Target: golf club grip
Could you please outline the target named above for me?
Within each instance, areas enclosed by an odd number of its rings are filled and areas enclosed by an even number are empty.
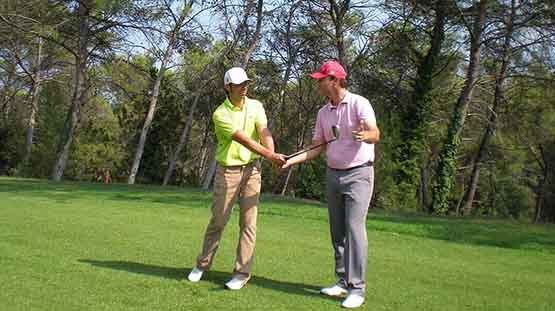
[[[335,140],[336,139],[332,139],[332,140],[324,142],[314,146],[308,147],[310,148],[303,149],[294,153],[290,155],[285,156],[285,159],[288,160],[298,155],[309,151],[327,144]]]

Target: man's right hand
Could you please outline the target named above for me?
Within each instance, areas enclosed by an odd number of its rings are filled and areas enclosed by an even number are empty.
[[[269,158],[266,158],[270,161],[279,167],[280,167],[286,163],[285,155],[278,153],[272,153]]]

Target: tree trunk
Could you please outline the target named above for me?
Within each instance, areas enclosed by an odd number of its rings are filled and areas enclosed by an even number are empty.
[[[502,104],[504,103],[504,83],[506,79],[508,67],[512,53],[511,43],[513,32],[513,21],[516,13],[515,10],[515,0],[512,0],[511,5],[511,12],[509,21],[507,23],[506,35],[505,35],[500,69],[496,77],[494,100],[493,106],[491,111],[487,128],[481,141],[477,155],[473,163],[472,173],[469,185],[465,194],[463,212],[466,215],[471,214],[473,202],[477,187],[480,174],[481,165],[486,157],[490,142],[496,130],[498,113]]]
[[[470,31],[471,37],[470,62],[467,71],[467,77],[463,88],[455,106],[455,108],[448,130],[447,138],[444,144],[439,160],[437,171],[437,178],[435,187],[431,212],[440,213],[447,213],[449,206],[449,199],[453,186],[453,182],[456,170],[456,156],[460,142],[460,136],[466,117],[468,106],[472,98],[472,93],[478,78],[480,63],[481,37],[485,23],[488,0],[481,0],[476,9],[477,11],[473,26],[473,31]]]
[[[168,45],[163,60],[152,90],[152,94],[150,98],[149,108],[145,119],[141,133],[128,179],[128,184],[134,184],[136,177],[140,164],[144,150],[145,143],[154,117],[162,79],[173,50],[173,42]]]
[[[253,38],[243,56],[242,61],[241,63],[243,68],[246,68],[248,65],[250,57],[254,51],[260,40],[261,36],[262,25],[263,17],[263,0],[258,0],[257,7],[257,20],[255,28],[255,33]]]
[[[333,41],[337,52],[337,59],[345,68],[348,73],[350,69],[350,65],[347,54],[347,48],[345,44],[345,38],[344,34],[345,30],[345,21],[347,14],[351,7],[351,0],[342,1],[328,0],[329,6],[328,11],[328,15],[333,25],[334,30],[334,34],[328,34]]]
[[[289,61],[286,68],[280,87],[279,93],[278,104],[275,108],[271,110],[272,114],[268,121],[268,127],[272,133],[275,126],[275,115],[279,114],[280,110],[281,112],[281,106],[282,108],[285,104],[285,90],[288,82],[290,78],[292,62],[290,61]]]
[[[340,5],[334,0],[329,0],[330,6],[330,16],[334,24],[335,30],[334,36],[338,59],[339,63],[347,68],[348,63],[347,62],[346,49],[344,39],[344,25],[345,17],[350,7],[350,1],[345,1]]]
[[[181,134],[179,142],[175,151],[170,160],[169,166],[164,177],[163,184],[164,186],[167,185],[170,179],[175,168],[176,162],[179,157],[181,152],[183,148],[186,144],[189,134],[190,129],[192,126],[193,120],[193,116],[196,109],[197,104],[201,94],[196,94],[189,112],[187,120],[183,130]]]
[[[308,122],[308,115],[307,113],[306,118],[302,124],[300,134],[297,139],[297,145],[296,143],[297,150],[299,150],[304,147],[304,137],[306,134],[306,130]],[[294,167],[289,167],[287,173],[287,175],[281,190],[280,192],[281,196],[285,196],[287,189],[293,170]],[[276,192],[275,190],[274,193]]]
[[[553,188],[553,170],[551,167],[552,162],[548,155],[549,151],[546,151],[545,146],[541,145],[539,147],[540,154],[536,159],[542,171],[542,176],[540,176],[540,181],[537,188],[536,195],[536,204],[535,217],[534,221],[537,223],[544,222],[555,222],[555,210],[550,202],[553,198],[553,194],[551,192]]]
[[[281,82],[279,89],[278,103],[271,111],[271,115],[268,121],[268,127],[272,133],[273,132],[276,122],[275,120],[278,118],[274,117],[279,114],[282,108],[285,104],[285,92],[286,88],[291,76],[292,67],[296,60],[298,51],[298,47],[293,47],[291,39],[291,29],[295,12],[301,2],[296,2],[289,8],[287,23],[285,27],[285,32],[287,55],[287,62]]]
[[[430,43],[430,47],[424,58],[420,60],[417,71],[417,75],[414,83],[411,100],[402,115],[404,125],[401,129],[401,144],[399,147],[400,171],[398,183],[406,185],[408,189],[417,189],[417,186],[421,181],[419,177],[421,169],[420,162],[425,143],[428,122],[431,111],[431,102],[428,97],[433,88],[433,83],[434,71],[437,65],[445,35],[445,24],[447,12],[446,1],[439,0],[436,5],[434,26]],[[405,195],[413,197],[416,192],[407,192]],[[424,208],[422,199],[419,199],[420,209]],[[408,197],[406,201],[411,201]]]
[[[5,84],[3,87],[2,95],[0,96],[0,100],[2,100],[2,108],[0,112],[2,113],[2,120],[6,123],[9,118],[11,107],[11,102],[14,97],[10,94],[11,86],[15,84],[17,63],[14,59],[14,61],[7,64],[8,70],[7,68],[8,76]]]
[[[292,174],[292,167],[289,167],[288,172],[287,170],[287,175],[285,179],[283,187],[280,193],[280,196],[285,196],[286,194],[287,188],[290,178]]]
[[[534,223],[538,223],[542,220],[541,219],[543,212],[543,207],[544,199],[546,191],[547,190],[545,186],[547,177],[547,171],[545,170],[544,169],[542,178],[540,180],[539,184],[537,188],[538,190],[536,194],[535,210]]]
[[[33,143],[34,133],[36,122],[36,116],[38,111],[39,95],[42,87],[41,74],[42,38],[38,38],[38,48],[36,61],[35,66],[35,74],[32,78],[32,94],[31,99],[30,112],[27,126],[26,139],[26,144],[25,153],[23,161],[24,165],[26,165],[30,159],[32,151]]]
[[[210,187],[212,183],[213,178],[217,167],[217,162],[214,154],[214,158],[210,165],[205,178],[203,181],[202,188],[204,190],[208,190]]]
[[[53,168],[52,179],[55,181],[60,181],[62,177],[67,164],[70,150],[81,115],[81,107],[86,104],[87,100],[88,84],[88,48],[90,34],[89,29],[89,14],[94,5],[94,1],[84,1],[79,3],[78,13],[79,19],[79,28],[78,51],[75,57],[76,61],[74,91],[70,109],[67,116],[61,141],[58,148],[57,159]]]
[[[211,133],[209,124],[207,124],[205,128],[203,138],[202,145],[200,149],[200,159],[196,168],[196,174],[199,178],[198,181],[201,185],[203,181],[202,179],[206,174],[206,170],[205,168],[210,158],[209,150],[211,144],[213,143],[209,142]]]
[[[141,133],[128,179],[128,184],[134,184],[143,154],[148,133],[152,124],[156,109],[157,102],[160,91],[160,86],[169,62],[173,53],[173,50],[177,42],[177,36],[180,30],[183,26],[184,21],[190,12],[191,4],[185,4],[184,9],[179,18],[176,22],[175,26],[170,35],[170,37],[157,77],[153,86],[152,93],[150,100],[149,107]]]
[[[418,188],[419,190],[419,209],[424,212],[427,208],[429,204],[428,191],[429,193],[428,185],[429,181],[429,177],[427,161],[423,161],[421,165],[420,172],[420,184]]]

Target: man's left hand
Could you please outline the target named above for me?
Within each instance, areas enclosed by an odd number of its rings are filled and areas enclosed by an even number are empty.
[[[371,137],[371,133],[365,121],[364,120],[360,120],[359,125],[356,131],[352,131],[353,138],[355,141],[364,142],[370,139]]]

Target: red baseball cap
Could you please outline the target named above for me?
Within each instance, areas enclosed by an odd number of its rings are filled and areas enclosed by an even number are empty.
[[[321,79],[329,76],[334,77],[341,80],[345,80],[347,76],[347,74],[345,70],[342,65],[338,62],[333,60],[325,62],[321,65],[319,72],[310,73],[310,77],[316,79]]]

